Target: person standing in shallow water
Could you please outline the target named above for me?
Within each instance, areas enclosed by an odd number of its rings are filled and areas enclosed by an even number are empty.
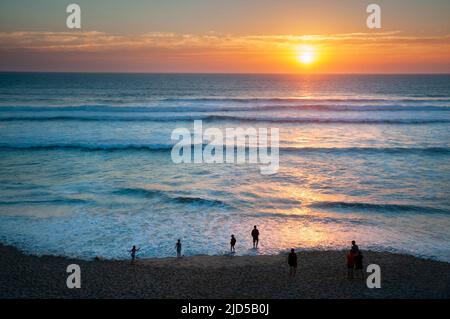
[[[251,233],[253,240],[253,249],[258,248],[259,238],[259,230],[258,230],[256,225],[255,224],[254,228]]]
[[[179,238],[175,246],[177,254],[177,257],[181,257],[181,255],[182,245],[180,240]]]
[[[230,246],[230,250],[231,252],[235,252],[235,248],[236,240],[235,236],[232,233],[231,237]]]
[[[133,245],[132,249],[129,251],[131,255],[131,263],[133,264],[135,261],[136,252],[140,250],[140,248],[137,249],[135,245]]]
[[[290,271],[289,276],[291,277],[295,277],[296,273],[297,265],[297,256],[294,249],[291,249],[291,251],[288,256],[288,264],[290,267]]]

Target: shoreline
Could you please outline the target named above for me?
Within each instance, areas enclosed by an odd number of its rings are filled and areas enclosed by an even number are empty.
[[[296,278],[288,278],[287,255],[229,256],[216,256],[202,255],[177,258],[175,257],[139,259],[132,266],[129,260],[83,260],[63,257],[27,255],[14,247],[0,244],[0,299],[11,298],[145,298],[166,299],[183,298],[198,299],[239,298],[258,299],[281,298],[293,299],[312,298],[360,299],[383,298],[411,298],[415,299],[450,298],[450,263],[386,252],[363,251],[364,257],[364,271],[368,264],[378,264],[381,268],[381,289],[369,289],[362,278],[347,279],[345,263],[345,251],[336,250],[322,251],[298,251],[299,265]],[[66,267],[70,264],[80,265],[82,285],[80,289],[68,289],[66,285],[67,274]]]

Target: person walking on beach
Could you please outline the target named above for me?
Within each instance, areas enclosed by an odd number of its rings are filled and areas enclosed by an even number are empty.
[[[231,252],[235,252],[235,248],[236,240],[235,236],[232,233],[231,237],[230,246],[230,250]]]
[[[290,268],[290,271],[289,276],[291,277],[295,277],[296,273],[297,265],[297,256],[294,249],[291,249],[291,251],[288,256],[288,264]]]
[[[132,249],[129,251],[131,255],[131,263],[132,265],[135,261],[136,252],[140,250],[140,248],[137,249],[135,245],[133,245]]]
[[[354,255],[351,250],[347,255],[346,260],[347,258],[347,278],[349,279],[353,279],[353,275],[355,264],[355,255]]]
[[[355,262],[355,267],[356,273],[358,273],[360,274],[362,279],[364,279],[363,266],[363,256],[360,250],[358,250],[358,251],[355,257],[354,256]]]
[[[259,238],[259,230],[258,230],[256,225],[255,224],[253,231],[252,229],[251,235],[253,239],[253,249],[258,248]]]
[[[180,256],[181,258],[181,255],[182,245],[180,240],[179,238],[175,246],[177,254],[178,259]]]

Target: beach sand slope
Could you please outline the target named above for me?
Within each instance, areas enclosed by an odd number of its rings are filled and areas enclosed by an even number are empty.
[[[101,260],[87,261],[51,256],[39,256],[26,255],[12,247],[0,245],[0,298],[248,298],[450,298],[450,263],[421,259],[412,256],[370,251],[364,252],[364,264],[378,264],[381,268],[381,289],[368,289],[364,279],[357,278],[350,280],[346,279],[345,251],[316,251],[299,253],[299,266],[295,279],[289,278],[286,256],[202,256],[137,260],[136,264],[131,265],[129,261],[119,261]],[[81,266],[81,277],[82,285],[80,289],[68,289],[66,285],[67,276],[66,267],[73,263]]]

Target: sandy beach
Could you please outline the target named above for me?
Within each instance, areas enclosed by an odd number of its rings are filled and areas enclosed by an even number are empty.
[[[285,255],[255,256],[201,256],[139,260],[132,266],[129,261],[97,260],[89,261],[70,259],[64,257],[27,255],[12,247],[0,245],[0,298],[193,298],[381,298],[450,298],[450,263],[422,259],[411,256],[380,252],[365,251],[364,265],[372,263],[380,265],[382,272],[382,287],[378,289],[368,289],[364,280],[357,278],[348,281],[344,261],[345,251],[316,251],[299,253],[299,266],[297,276],[293,279],[289,278]],[[67,289],[66,284],[66,266],[73,263],[78,264],[81,268],[82,287],[78,289]]]

